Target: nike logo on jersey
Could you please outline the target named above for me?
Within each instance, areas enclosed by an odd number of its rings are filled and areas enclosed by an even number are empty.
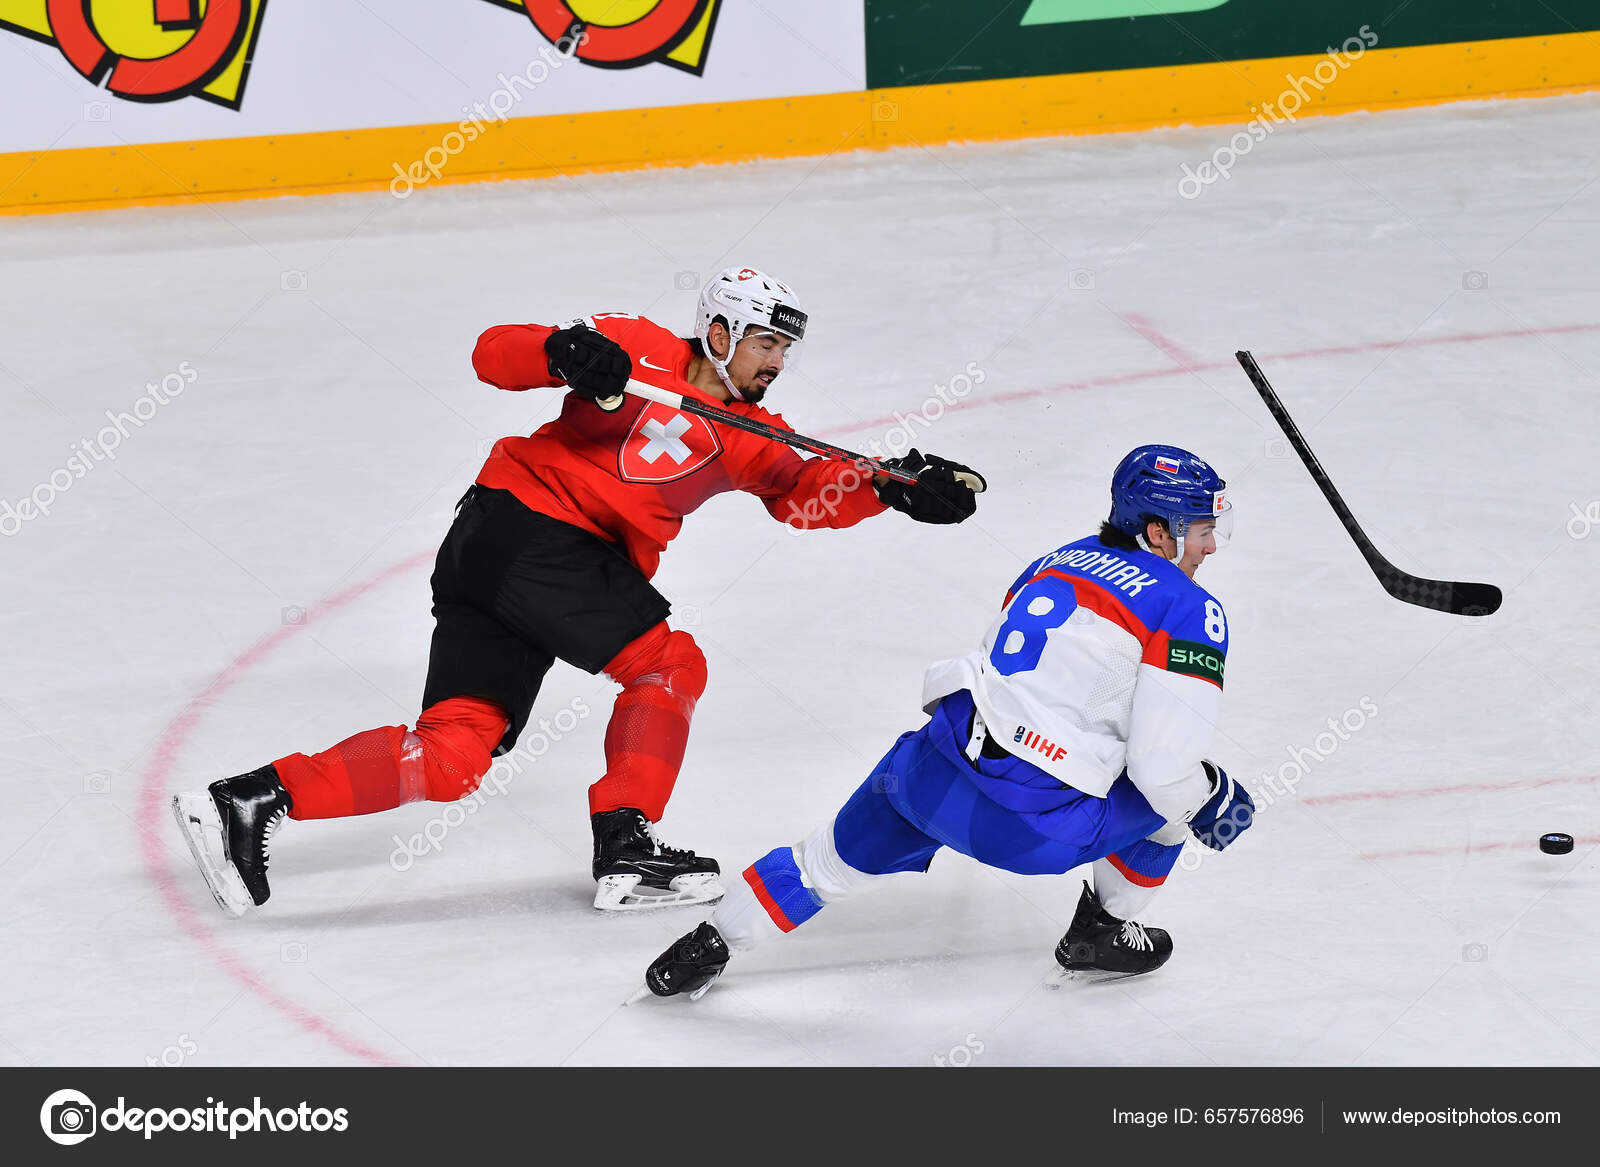
[[[644,367],[659,371],[671,373],[673,370],[654,364],[647,357],[640,357],[639,360]]]

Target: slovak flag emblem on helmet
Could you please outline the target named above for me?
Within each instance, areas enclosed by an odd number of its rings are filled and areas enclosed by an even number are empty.
[[[742,281],[752,279],[757,277],[758,273],[752,269],[744,268],[738,274],[738,279]]]
[[[1179,473],[1181,468],[1178,460],[1162,456],[1157,456],[1154,461],[1155,470],[1175,474]]]

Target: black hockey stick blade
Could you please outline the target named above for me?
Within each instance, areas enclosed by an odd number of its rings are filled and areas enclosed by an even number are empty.
[[[1502,591],[1492,584],[1433,580],[1409,574],[1397,568],[1378,551],[1358,523],[1257,364],[1249,351],[1237,351],[1236,357],[1279,426],[1386,592],[1402,602],[1459,615],[1482,616],[1494,613],[1502,604]]]

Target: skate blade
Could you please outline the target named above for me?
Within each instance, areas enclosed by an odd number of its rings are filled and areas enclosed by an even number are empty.
[[[706,873],[676,876],[671,882],[669,889],[641,886],[641,875],[608,875],[597,881],[597,890],[593,906],[600,911],[635,911],[714,902],[722,898],[724,890],[717,874]]]
[[[688,999],[691,1001],[697,1001],[709,991],[722,974],[720,972],[715,975],[703,985],[689,994]]]
[[[638,989],[622,1003],[624,1007],[632,1006],[647,1000],[665,999],[657,996],[647,985]],[[720,971],[703,985],[686,995],[688,1001],[696,1001],[705,995],[721,976]],[[683,994],[673,994],[677,996]]]
[[[208,794],[178,794],[170,800],[174,816],[185,837],[200,872],[218,905],[227,916],[240,918],[254,903],[240,876],[227,859],[221,820],[214,803]]]
[[[1058,966],[1044,978],[1044,987],[1051,990],[1056,990],[1069,985],[1087,986],[1124,980],[1146,974],[1092,969],[1080,969],[1070,970]]]

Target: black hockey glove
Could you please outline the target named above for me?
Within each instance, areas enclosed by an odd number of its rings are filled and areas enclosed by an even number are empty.
[[[545,343],[550,374],[565,383],[577,395],[593,400],[603,409],[610,411],[621,407],[625,386],[632,373],[632,360],[621,346],[601,332],[581,324],[555,331]]]
[[[987,488],[984,479],[969,467],[933,455],[924,456],[913,447],[906,456],[885,461],[884,465],[917,475],[916,484],[910,485],[889,479],[876,488],[880,501],[919,522],[941,524],[958,523],[972,516],[976,509],[976,494]]]
[[[1212,784],[1211,796],[1192,817],[1188,826],[1201,843],[1220,852],[1252,825],[1255,810],[1253,800],[1247,790],[1235,783],[1222,768],[1207,760],[1202,763]]]

